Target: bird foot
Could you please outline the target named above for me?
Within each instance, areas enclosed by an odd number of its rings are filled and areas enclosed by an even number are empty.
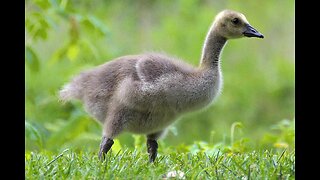
[[[107,154],[107,153],[111,148],[114,143],[115,142],[111,139],[104,137],[103,136],[100,146],[100,150],[98,156],[98,157],[101,161],[105,160],[105,154]]]

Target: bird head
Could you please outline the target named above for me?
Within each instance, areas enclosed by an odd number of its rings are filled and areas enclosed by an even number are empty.
[[[222,36],[228,39],[232,39],[244,37],[251,37],[264,38],[264,36],[260,33],[253,27],[250,25],[248,21],[244,15],[238,12],[230,10],[224,10],[219,13],[216,17],[213,26],[216,30],[215,33],[217,33]]]

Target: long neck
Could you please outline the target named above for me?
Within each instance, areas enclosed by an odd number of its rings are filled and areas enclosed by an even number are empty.
[[[203,49],[202,54],[200,65],[200,67],[207,67],[211,68],[218,67],[219,65],[220,55],[225,44],[226,44],[227,40],[227,39],[219,35],[215,31],[214,27],[213,25],[207,35]]]

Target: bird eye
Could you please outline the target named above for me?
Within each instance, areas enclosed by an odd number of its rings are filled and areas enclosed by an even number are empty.
[[[238,18],[234,18],[231,20],[233,24],[238,24],[240,22]]]

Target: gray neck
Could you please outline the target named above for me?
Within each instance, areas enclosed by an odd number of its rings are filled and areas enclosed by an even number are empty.
[[[202,53],[201,61],[200,63],[200,67],[207,67],[211,68],[218,67],[219,65],[219,61],[221,52],[223,48],[227,41],[227,39],[217,34],[214,30],[210,30],[206,38]]]

